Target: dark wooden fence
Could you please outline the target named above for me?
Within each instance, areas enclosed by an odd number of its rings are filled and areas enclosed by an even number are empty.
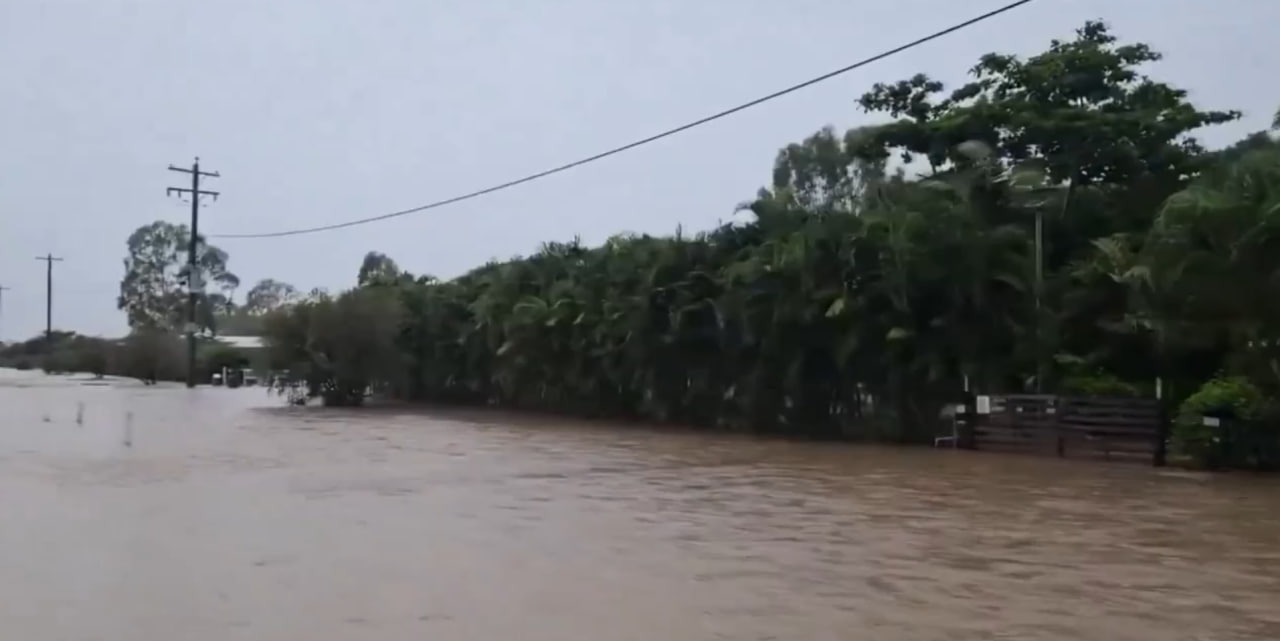
[[[1021,452],[1073,458],[1096,458],[1150,462],[1157,465],[1164,464],[1165,419],[1158,400],[1139,398],[1079,397],[1043,395],[990,395],[990,412],[972,414],[972,431],[961,445],[980,450]]]

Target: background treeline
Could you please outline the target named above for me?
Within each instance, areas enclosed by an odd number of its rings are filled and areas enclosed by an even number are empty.
[[[969,84],[949,90],[925,75],[872,87],[859,106],[887,120],[840,134],[828,128],[780,151],[770,185],[742,207],[752,219],[695,235],[614,237],[595,249],[574,242],[545,244],[534,256],[489,264],[448,282],[402,272],[385,256],[370,254],[354,290],[286,306],[267,316],[265,330],[274,355],[329,404],[358,404],[369,387],[405,399],[440,400],[822,436],[924,440],[933,434],[939,409],[965,389],[1151,395],[1160,377],[1165,395],[1178,403],[1205,387],[1191,405],[1230,404],[1240,416],[1265,415],[1280,386],[1275,339],[1280,330],[1280,150],[1267,131],[1254,134],[1225,149],[1208,152],[1189,133],[1238,119],[1237,111],[1204,111],[1189,103],[1184,91],[1147,77],[1141,69],[1160,56],[1144,44],[1120,44],[1102,23],[1092,22],[1033,58],[991,54],[977,61]]]
[[[79,335],[72,332],[54,331],[50,337],[42,336],[0,348],[0,366],[24,370],[39,369],[51,374],[72,373],[127,377],[150,381],[185,381],[187,362],[185,338],[175,333],[157,332],[134,332],[125,338],[116,340]],[[200,380],[207,382],[213,373],[221,372],[223,367],[236,368],[254,366],[253,354],[227,345],[203,339],[197,349],[197,369]]]
[[[159,220],[138,228],[126,241],[127,252],[117,305],[126,314],[130,328],[129,336],[117,340],[59,331],[0,347],[0,367],[44,370],[50,372],[76,372],[170,381],[185,380],[187,363],[184,334],[187,320],[187,248],[190,235],[188,227]],[[308,299],[288,284],[266,278],[250,288],[241,304],[234,301],[240,279],[228,269],[229,254],[199,239],[197,258],[205,281],[197,297],[196,322],[200,339],[197,355],[198,379],[205,382],[224,366],[265,368],[266,363],[257,350],[244,350],[216,341],[221,336],[259,336],[266,313],[292,301]]]

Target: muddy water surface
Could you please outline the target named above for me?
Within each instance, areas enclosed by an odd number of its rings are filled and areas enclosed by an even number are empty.
[[[1213,478],[1137,467],[949,452],[800,444],[524,419],[483,412],[332,412],[284,409],[261,390],[146,388],[134,384],[92,385],[0,371],[0,636],[21,641],[334,641],[431,639],[500,641],[909,640],[990,639],[1120,641],[1280,639],[1280,484],[1241,476]],[[124,445],[127,417],[132,416],[132,447]],[[76,424],[77,403],[84,403],[84,424]]]

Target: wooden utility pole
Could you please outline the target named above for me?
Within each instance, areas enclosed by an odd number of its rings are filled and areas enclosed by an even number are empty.
[[[50,253],[45,256],[38,256],[35,260],[46,261],[46,330],[45,334],[47,342],[52,339],[53,275],[53,263],[63,261],[62,257],[55,257]]]
[[[209,196],[216,200],[220,192],[200,190],[200,180],[201,176],[214,177],[221,177],[217,172],[205,172],[200,170],[199,158],[196,157],[191,167],[187,168],[170,165],[168,170],[190,174],[192,180],[190,188],[169,187],[166,195],[189,195],[191,205],[190,236],[188,246],[188,265],[186,277],[186,283],[188,291],[187,304],[187,324],[185,328],[187,336],[188,365],[187,370],[187,388],[193,388],[196,384],[196,336],[197,332],[196,313],[198,298],[204,287],[203,276],[200,272],[198,262],[198,248],[199,242],[198,227],[200,200],[201,196]]]

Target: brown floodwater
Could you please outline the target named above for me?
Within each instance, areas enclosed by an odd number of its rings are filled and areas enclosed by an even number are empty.
[[[972,640],[984,639],[1122,641],[1280,639],[1280,483],[1246,475],[1210,476],[1125,465],[958,452],[808,444],[505,416],[481,411],[329,411],[285,408],[262,390],[102,385],[0,371],[0,627],[4,638],[26,641],[336,641],[429,639],[433,641]]]

